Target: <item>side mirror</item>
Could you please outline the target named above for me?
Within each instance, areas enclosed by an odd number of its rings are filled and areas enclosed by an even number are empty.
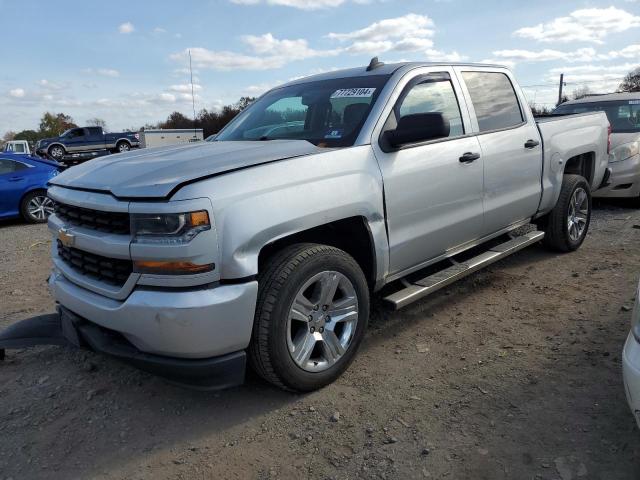
[[[401,117],[395,130],[387,130],[384,135],[386,140],[392,147],[397,148],[407,144],[423,142],[440,138],[445,138],[449,136],[450,132],[450,126],[448,120],[444,117],[442,113],[423,113],[407,115]]]

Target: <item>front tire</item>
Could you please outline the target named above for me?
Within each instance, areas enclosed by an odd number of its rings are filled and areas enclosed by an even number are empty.
[[[318,389],[336,380],[346,369],[354,358],[366,330],[369,313],[369,290],[364,274],[354,259],[343,251],[330,246],[314,244],[298,244],[286,248],[276,254],[268,261],[259,277],[259,292],[249,356],[252,367],[260,376],[271,383],[284,389],[304,392]]]
[[[49,198],[44,190],[38,190],[29,193],[22,199],[20,211],[24,220],[29,223],[42,223],[46,222],[49,216],[53,213],[54,209],[53,201]]]
[[[47,151],[48,155],[53,159],[57,161],[63,160],[62,159],[66,153],[64,148],[62,146],[58,145],[52,145]]]
[[[580,175],[566,174],[563,178],[560,194],[556,205],[543,221],[541,226],[545,233],[543,244],[549,249],[562,252],[576,251],[582,244],[587,234],[590,223],[592,208],[592,199],[589,185],[586,179]]]

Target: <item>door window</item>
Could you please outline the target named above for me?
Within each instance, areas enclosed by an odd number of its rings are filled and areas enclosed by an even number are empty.
[[[480,132],[484,132],[508,128],[522,124],[524,119],[515,91],[507,75],[496,72],[463,72],[462,75],[469,92],[470,98],[475,110]]]
[[[9,160],[4,159],[0,159],[0,175],[4,174],[13,173],[16,169],[16,162]]]
[[[68,139],[76,139],[84,136],[84,134],[83,129],[74,129],[70,131],[69,132],[67,136]]]
[[[430,113],[441,113],[448,122],[450,126],[449,137],[459,136],[464,134],[464,129],[461,117],[459,106],[452,83],[448,77],[446,78],[441,75],[433,79],[426,79],[410,88],[400,99],[396,109],[396,113],[398,120],[406,115]]]

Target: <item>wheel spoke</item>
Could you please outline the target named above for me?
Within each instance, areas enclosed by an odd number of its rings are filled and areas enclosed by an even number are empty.
[[[304,322],[308,322],[313,309],[313,305],[311,301],[306,298],[303,294],[303,292],[299,292],[294,301],[293,305],[291,309],[291,317],[292,319]]]
[[[316,343],[316,339],[314,335],[308,332],[304,332],[298,342],[294,345],[294,349],[292,353],[294,360],[300,365],[305,364],[309,359],[312,353]]]
[[[327,272],[322,277],[320,281],[321,288],[319,302],[320,305],[332,305],[337,290],[340,282],[337,272]]]
[[[331,323],[336,323],[346,321],[351,321],[357,319],[358,307],[357,297],[347,297],[336,302],[327,312],[331,319]]]
[[[346,351],[336,334],[330,330],[325,330],[322,335],[323,343],[323,350],[325,357],[329,363],[335,363]]]

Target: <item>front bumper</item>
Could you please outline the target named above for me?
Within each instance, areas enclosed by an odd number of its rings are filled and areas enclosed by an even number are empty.
[[[49,280],[49,286],[55,299],[65,308],[90,322],[121,334],[140,351],[151,354],[192,359],[213,357],[244,349],[248,346],[251,337],[258,287],[257,281],[229,285],[166,289],[151,287],[137,287],[123,302],[94,293],[71,282],[61,273],[54,270]]]
[[[627,338],[623,351],[623,376],[627,401],[634,415],[639,428],[640,428],[640,344],[630,332]]]
[[[86,320],[59,306],[55,314],[41,315],[27,319],[12,325],[0,334],[0,359],[4,358],[4,348],[21,348],[37,345],[60,345],[81,347],[112,356],[145,371],[155,374],[182,385],[202,389],[218,389],[232,387],[243,383],[246,366],[246,354],[243,350],[212,358],[200,359],[181,359],[149,354],[140,351],[118,333],[101,327]]]
[[[597,190],[593,193],[593,197],[608,198],[631,198],[640,196],[640,155],[636,155],[628,159],[618,162],[612,162],[608,164],[611,170],[610,184],[605,187]]]

